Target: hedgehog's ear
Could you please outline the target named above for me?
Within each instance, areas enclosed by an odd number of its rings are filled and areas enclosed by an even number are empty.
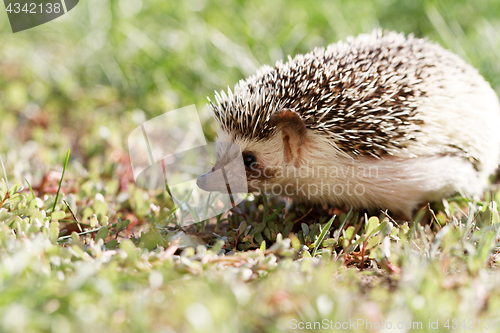
[[[270,120],[271,124],[281,130],[281,132],[284,144],[284,157],[286,162],[294,164],[298,161],[300,153],[300,148],[306,139],[307,131],[305,124],[301,118],[297,113],[287,109],[284,109],[273,115]]]

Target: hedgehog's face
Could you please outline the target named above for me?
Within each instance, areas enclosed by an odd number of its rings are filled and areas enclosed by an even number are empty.
[[[290,181],[286,177],[290,168],[298,167],[301,162],[301,147],[306,139],[307,132],[304,124],[298,115],[290,111],[283,111],[278,113],[270,120],[276,124],[276,130],[268,137],[260,140],[236,136],[224,130],[219,131],[216,144],[217,161],[211,171],[199,177],[197,183],[199,187],[205,190],[227,192],[225,184],[229,183],[233,192],[235,186],[245,181],[249,192],[262,190],[266,192],[273,186],[286,184]],[[244,165],[244,172],[227,172],[227,166],[231,164],[236,165],[235,160]],[[219,173],[213,172],[223,167],[226,171],[226,179],[222,179]]]

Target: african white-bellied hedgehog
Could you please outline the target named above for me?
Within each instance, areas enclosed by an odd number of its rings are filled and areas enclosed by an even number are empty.
[[[275,67],[263,66],[256,75],[239,82],[232,92],[216,94],[216,104],[208,101],[221,127],[217,139],[217,161],[212,171],[198,178],[198,187],[207,190],[224,190],[211,181],[211,175],[236,157],[239,152],[227,148],[222,142],[238,144],[243,155],[249,191],[263,191],[314,203],[345,205],[366,209],[382,209],[409,216],[419,204],[435,201],[458,192],[469,195],[478,195],[486,188],[488,179],[498,166],[500,151],[500,115],[498,99],[492,88],[474,68],[452,53],[429,41],[396,33],[376,30],[370,34],[363,34],[312,52],[277,62]]]

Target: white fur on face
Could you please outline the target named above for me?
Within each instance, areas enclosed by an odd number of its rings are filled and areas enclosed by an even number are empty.
[[[235,140],[242,152],[254,152],[261,167],[260,174],[265,177],[248,177],[249,185],[271,194],[288,196],[299,201],[335,205],[349,205],[356,208],[375,209],[388,209],[393,212],[403,214],[409,217],[414,209],[422,203],[435,201],[458,192],[476,195],[487,185],[487,175],[483,172],[477,172],[468,160],[458,156],[434,155],[411,157],[400,157],[388,156],[378,159],[370,157],[347,157],[339,152],[328,139],[309,130],[307,138],[300,150],[299,163],[286,163],[284,157],[284,145],[280,132],[267,140],[255,142],[243,139]],[[231,137],[228,133],[220,132],[218,139],[223,142],[228,141]]]

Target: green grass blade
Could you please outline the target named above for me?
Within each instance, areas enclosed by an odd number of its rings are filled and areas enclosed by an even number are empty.
[[[328,233],[330,229],[332,224],[336,217],[336,215],[334,215],[329,221],[326,225],[321,231],[321,232],[316,241],[314,245],[313,252],[312,250],[311,256],[314,257],[317,251],[317,250],[325,238]]]
[[[0,162],[2,166],[3,171],[6,183],[7,184],[8,184],[8,180],[5,167],[3,161],[1,154],[0,157]]]
[[[61,188],[62,182],[65,172],[68,162],[70,153],[70,149],[68,149],[67,152],[62,174],[59,184],[55,199],[52,211],[53,213],[55,210],[59,194]]]
[[[30,191],[32,195],[33,199],[35,199],[35,196],[31,186],[28,180],[25,178],[25,180],[28,185]]]
[[[342,231],[344,227],[344,226],[346,223],[351,217],[353,211],[352,206],[349,211],[341,223],[340,227],[337,229],[340,231]]]
[[[263,223],[266,223],[268,218],[268,212],[269,208],[268,207],[268,199],[264,192],[261,189],[261,195],[262,195],[264,211],[263,212]]]

